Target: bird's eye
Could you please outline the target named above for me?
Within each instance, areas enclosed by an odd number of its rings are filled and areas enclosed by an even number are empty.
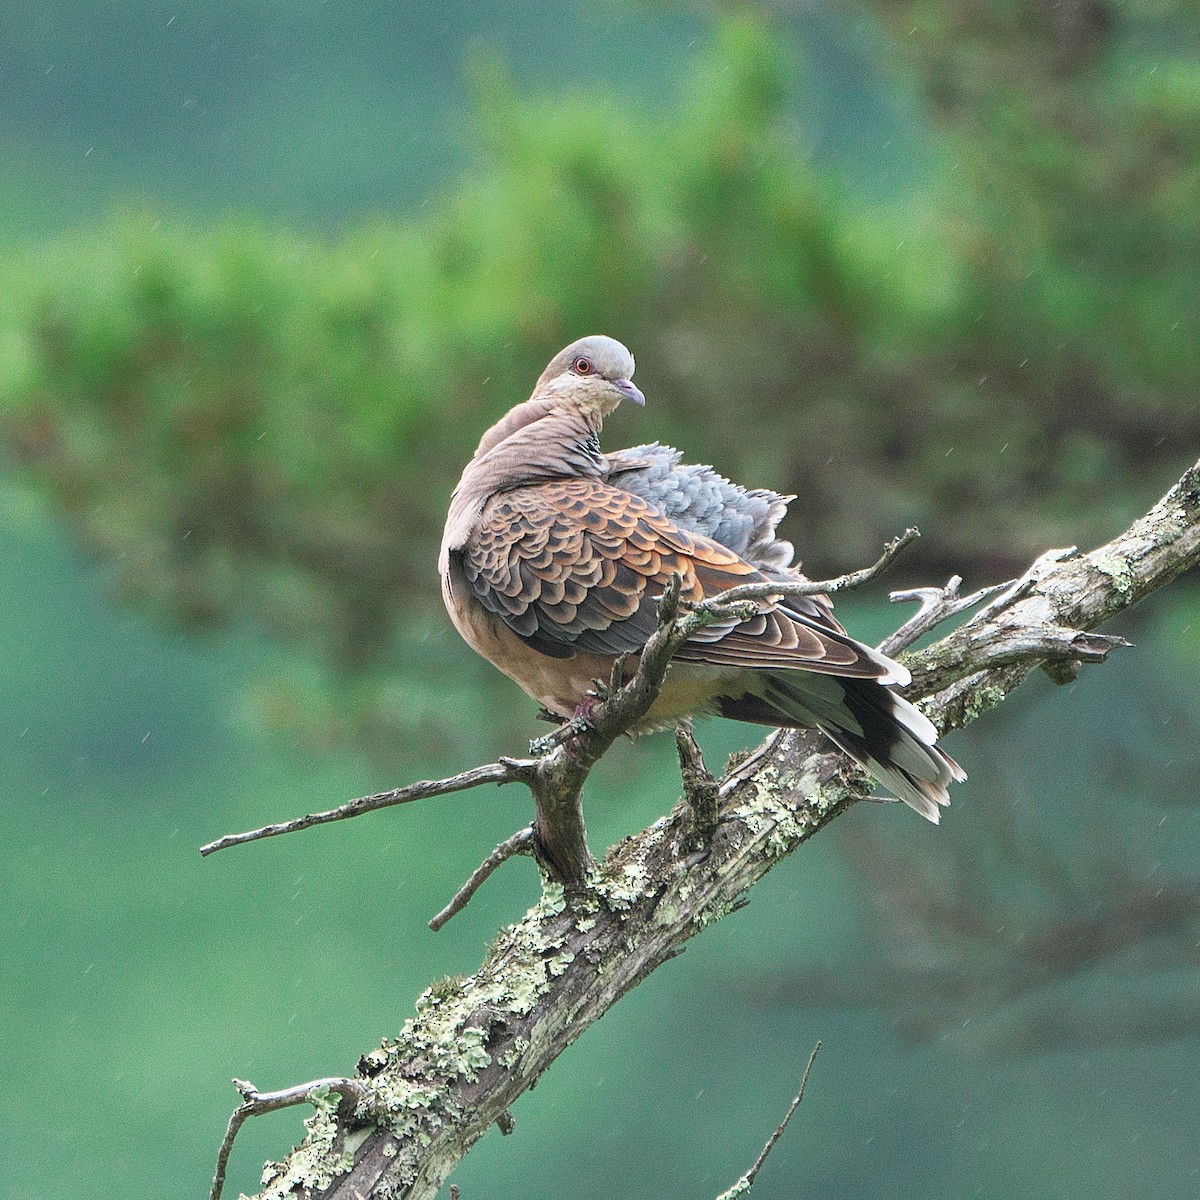
[[[572,369],[577,375],[584,376],[594,373],[595,369],[591,360],[585,357],[578,357],[573,364]]]

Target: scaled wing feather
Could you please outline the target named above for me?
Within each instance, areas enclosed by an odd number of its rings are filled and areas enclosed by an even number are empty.
[[[489,501],[463,553],[464,574],[477,600],[536,650],[549,645],[556,658],[565,650],[615,654],[640,652],[657,625],[657,602],[671,576],[679,575],[683,602],[694,603],[745,583],[765,581],[767,577],[735,552],[702,535],[686,531],[642,497],[596,479],[562,479],[498,494]],[[679,660],[731,667],[797,667],[867,678],[886,677],[892,665],[848,637],[824,604],[806,597],[763,603],[760,612],[745,622],[716,624],[699,632],[677,653]]]

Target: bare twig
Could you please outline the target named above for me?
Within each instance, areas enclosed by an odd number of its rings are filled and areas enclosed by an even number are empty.
[[[437,781],[421,781],[399,788],[351,800],[335,808],[311,814],[241,833],[226,835],[202,846],[200,852],[204,856],[229,847],[309,828],[321,824],[350,818],[374,810],[464,790],[490,783],[501,784],[526,780],[528,772],[521,769],[528,766],[519,760],[502,759],[498,762],[485,765]]]
[[[1021,577],[985,587],[964,597],[957,594],[962,582],[961,576],[953,575],[943,588],[918,588],[891,592],[889,599],[894,603],[917,601],[920,605],[918,612],[879,644],[878,648],[885,654],[893,655],[909,647],[921,637],[950,618],[975,606],[985,600],[991,601],[971,619],[977,624],[987,623],[999,612],[1032,589],[1044,575],[1047,569],[1077,553],[1075,547],[1050,550],[1040,555]]]
[[[868,567],[823,581],[798,580],[790,581],[770,581],[740,585],[701,602],[680,620],[688,627],[689,636],[705,624],[742,616],[740,606],[748,602],[779,597],[798,597],[831,594],[860,587],[885,571],[901,551],[920,536],[918,529],[911,527],[886,545],[879,559]]]
[[[816,1057],[821,1047],[819,1040],[813,1048],[804,1071],[798,1092],[792,1101],[783,1119],[768,1140],[753,1164],[732,1187],[718,1196],[716,1200],[734,1200],[749,1193],[762,1166],[787,1127],[793,1115],[803,1100],[811,1071]]]
[[[1127,647],[1130,643],[1122,637],[1053,626],[1008,628],[1001,626],[980,628],[972,621],[943,638],[935,647],[913,653],[905,660],[923,692],[930,692],[986,668],[1050,662],[1102,662],[1113,649]]]
[[[894,655],[907,648],[943,622],[1011,586],[1011,580],[980,589],[964,597],[957,593],[963,579],[955,574],[943,588],[918,588],[891,592],[889,598],[894,603],[916,601],[921,606],[915,614],[879,644],[878,649],[885,654]]]
[[[1017,600],[1029,594],[1053,567],[1077,554],[1076,546],[1048,550],[1039,555],[1023,575],[1013,581],[986,606],[976,614],[973,620],[982,623],[989,621],[997,614]]]
[[[331,1093],[340,1095],[339,1112],[347,1116],[368,1100],[367,1090],[360,1081],[341,1077],[328,1077],[273,1092],[260,1092],[251,1082],[235,1079],[231,1082],[244,1099],[230,1116],[226,1132],[219,1149],[209,1200],[219,1200],[225,1183],[228,1162],[237,1133],[248,1118],[284,1108],[308,1103],[318,1104]]]
[[[530,741],[529,745],[530,753],[536,757],[542,757],[557,747],[589,731],[589,723],[581,716],[574,716],[563,722],[558,728],[547,734]]]
[[[507,859],[516,855],[532,853],[534,834],[532,827],[525,827],[498,845],[472,874],[447,905],[427,923],[435,932],[440,930],[450,919],[463,909],[486,879]]]
[[[718,824],[718,810],[719,792],[717,780],[708,769],[689,722],[681,724],[676,728],[675,735],[684,794],[690,806],[692,815],[691,840],[698,849],[708,844]]]
[[[870,566],[826,582],[825,591],[831,594],[841,591],[854,589],[872,580],[885,571],[903,550],[920,537],[920,530],[916,527],[908,527],[904,532],[886,544],[880,558]]]

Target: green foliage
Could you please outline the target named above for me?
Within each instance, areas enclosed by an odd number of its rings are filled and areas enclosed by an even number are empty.
[[[649,114],[595,91],[523,96],[495,62],[475,68],[482,160],[428,215],[325,240],[241,220],[207,230],[135,213],[4,264],[8,286],[0,321],[0,392],[4,441],[95,552],[117,563],[124,592],[187,621],[215,621],[241,610],[359,670],[382,658],[413,594],[432,594],[432,564],[447,493],[483,427],[524,394],[551,352],[580,333],[604,330],[625,339],[637,353],[653,424],[618,416],[611,442],[661,436],[747,480],[798,492],[799,542],[814,570],[841,570],[870,556],[884,536],[914,519],[930,534],[918,568],[1008,565],[1050,542],[1101,537],[1146,497],[1145,472],[1170,473],[1200,424],[1195,299],[1200,292],[1200,90],[1185,41],[1152,72],[1134,19],[1115,9],[1091,42],[1029,6],[1014,4],[967,29],[934,0],[913,0],[893,17],[926,30],[909,64],[928,85],[939,170],[908,205],[856,207],[804,160],[788,130],[794,65],[780,31],[748,9],[717,23],[673,112]],[[1194,31],[1195,18],[1165,6],[1172,28]]]
[[[212,837],[512,752],[531,722],[507,683],[463,648],[436,608],[432,561],[448,490],[484,425],[525,393],[548,356],[570,337],[604,328],[634,346],[650,411],[616,415],[610,445],[661,436],[747,480],[801,492],[791,532],[817,571],[858,565],[910,519],[927,534],[905,566],[923,576],[1107,534],[1196,454],[1199,106],[1197,18],[1177,0],[1114,5],[895,1],[874,6],[895,36],[876,36],[880,71],[928,99],[912,192],[880,204],[847,195],[809,159],[794,118],[813,99],[790,54],[815,6],[782,2],[767,28],[742,8],[687,67],[679,102],[650,114],[625,93],[648,70],[645,44],[600,88],[542,94],[482,61],[475,76],[480,142],[476,169],[418,217],[324,239],[246,219],[188,223],[153,211],[120,215],[35,252],[0,251],[0,437],[24,472],[0,488],[0,547],[10,568],[0,603],[5,713],[4,979],[6,1182],[14,1194],[203,1194],[239,1075],[268,1088],[343,1071],[398,1023],[397,1004],[446,971],[472,971],[495,928],[536,898],[534,871],[514,862],[436,939],[424,923],[489,849],[530,817],[523,794],[481,790],[201,860],[194,847]],[[980,965],[990,886],[1012,907],[1013,939],[1062,921],[1070,963],[1098,880],[1117,895],[1192,886],[1199,602],[1186,591],[1157,600],[1135,655],[1051,698],[1037,691],[952,747],[973,774],[939,836],[863,805],[795,870],[772,876],[751,905],[637,990],[520,1103],[516,1138],[487,1137],[456,1176],[465,1196],[715,1195],[772,1129],[817,1036],[833,1057],[755,1192],[919,1196],[1013,1190],[1060,1195],[1171,1195],[1195,1167],[1196,1069],[1177,1027],[1152,1021],[1195,936],[1147,940],[1145,977],[1126,960],[1055,983],[1045,1009],[998,1002]],[[65,77],[90,90],[97,60],[129,42],[171,104],[159,145],[114,136],[150,190],[204,146],[176,121],[175,91],[191,72],[266,125],[273,101],[237,54],[189,65],[144,35],[159,15],[225,46],[253,46],[263,4],[140,11],[116,24],[73,1],[10,22],[14,95],[67,126],[50,85]],[[296,170],[354,175],[340,135],[370,101],[363,56],[393,59],[415,6],[374,3],[367,38],[348,7],[283,5],[285,54],[339,39],[337,65],[302,69],[331,82],[315,102],[327,142]],[[679,793],[670,739],[644,739],[599,764],[587,819],[597,849],[656,818]],[[869,1014],[780,989],[774,963],[838,976],[861,955],[874,982],[894,954],[920,967],[916,999]],[[87,212],[90,159],[62,159],[48,188],[16,122],[0,196],[7,211]],[[103,578],[174,620],[216,622],[241,614],[298,644],[282,650],[245,631],[182,639],[107,604]],[[299,1137],[299,1113],[254,1122],[239,1136],[229,1194],[256,1188],[261,1165]],[[1051,883],[1040,899],[1002,825],[1003,873],[978,844],[988,815],[1008,811]],[[245,200],[249,141],[219,156],[205,189],[213,209]],[[426,139],[452,72],[452,54],[417,79]],[[868,641],[884,633],[888,608],[849,596],[838,611]],[[43,523],[47,497],[106,570],[90,570]],[[701,731],[711,764],[755,731],[718,721]],[[928,923],[968,930],[948,947],[949,996],[929,994],[941,939]],[[903,1043],[948,1001],[964,1016],[924,1046]],[[1100,34],[1061,50],[1071,19],[1100,12]],[[355,669],[333,698],[313,649]],[[290,125],[253,169],[293,162]],[[117,73],[128,121],[155,109]],[[1036,1055],[1047,1010],[1065,1048]],[[350,741],[389,761],[385,771],[337,751]],[[58,69],[44,77],[37,38],[49,28]],[[78,26],[91,57],[58,57]],[[551,77],[529,58],[513,70],[523,79]]]

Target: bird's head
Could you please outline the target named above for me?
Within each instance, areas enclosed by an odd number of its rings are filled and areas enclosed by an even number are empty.
[[[622,400],[629,400],[640,406],[646,402],[643,393],[631,382],[635,367],[634,358],[626,347],[614,339],[601,335],[593,335],[575,341],[558,353],[542,373],[532,394],[532,399],[555,399],[594,414],[601,419],[613,411]]]

